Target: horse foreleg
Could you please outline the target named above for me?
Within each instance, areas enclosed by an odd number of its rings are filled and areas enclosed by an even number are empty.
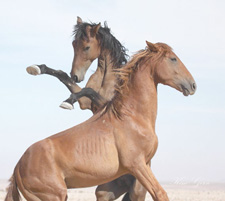
[[[32,75],[36,75],[47,74],[57,78],[68,88],[71,93],[77,93],[81,91],[81,89],[70,76],[66,75],[68,74],[61,70],[56,70],[48,67],[44,64],[40,65],[33,65],[26,68],[27,72]],[[91,103],[90,99],[86,97],[83,97],[78,100],[78,101],[80,105],[81,109],[91,109]],[[70,108],[65,108],[68,109]],[[62,108],[64,108],[63,106]]]
[[[61,70],[56,70],[48,67],[44,64],[40,65],[33,65],[26,68],[27,72],[32,75],[36,75],[47,74],[53,76],[57,78],[69,89],[71,93],[76,93],[80,91],[81,89],[70,76],[66,75],[68,74]]]
[[[80,92],[76,93],[72,93],[68,99],[63,102],[60,106],[61,107],[65,109],[73,109],[73,104],[81,98],[83,97],[87,97],[91,100],[93,104],[99,108],[101,106],[106,102],[104,98],[91,88],[83,88]]]
[[[140,180],[135,179],[135,182],[134,180],[133,185],[128,194],[130,199],[130,200],[135,201],[144,201],[146,196],[147,191],[139,181]],[[148,164],[149,166],[151,165],[149,164]]]
[[[161,186],[155,177],[148,165],[147,165],[143,162],[144,163],[139,163],[137,167],[132,168],[132,172],[135,177],[139,180],[140,184],[142,184],[147,190],[151,195],[154,201],[169,201],[169,199],[166,192],[165,191]]]
[[[139,181],[139,180],[136,179],[134,182],[132,187],[129,192],[129,196],[130,200],[135,201],[144,201],[146,196],[146,193],[147,191]]]

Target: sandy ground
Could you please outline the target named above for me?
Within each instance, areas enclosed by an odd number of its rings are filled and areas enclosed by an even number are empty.
[[[212,184],[208,183],[200,184],[188,184],[186,183],[180,184],[166,183],[168,184],[163,184],[163,186],[167,192],[170,199],[170,201],[225,201],[225,184]],[[91,187],[93,188],[87,188],[71,190],[68,190],[68,193],[69,201],[92,201],[96,200],[95,197],[95,187]],[[0,180],[0,201],[3,201],[6,193],[6,188],[8,184],[6,180]],[[146,201],[152,201],[152,200],[149,194],[148,194],[146,198]],[[117,201],[121,201],[122,197],[120,197]]]

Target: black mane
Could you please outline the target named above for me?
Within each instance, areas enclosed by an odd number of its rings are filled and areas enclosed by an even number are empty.
[[[122,64],[123,65],[127,63],[127,60],[128,56],[126,53],[127,49],[112,35],[109,28],[108,27],[106,21],[104,24],[104,27],[101,26],[96,36],[97,40],[100,42],[101,50],[101,51],[108,50],[109,50],[112,60],[114,68],[120,68]],[[86,23],[86,22],[79,24],[75,25],[75,28],[73,33],[75,41],[77,38],[77,40],[81,39],[82,40],[87,40],[88,38],[86,31],[86,27],[89,26],[93,27],[97,25],[96,23]]]

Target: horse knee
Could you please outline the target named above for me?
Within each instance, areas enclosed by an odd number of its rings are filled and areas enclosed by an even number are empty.
[[[84,110],[87,109],[91,109],[91,100],[85,97],[83,97],[78,100],[80,107],[80,109]]]

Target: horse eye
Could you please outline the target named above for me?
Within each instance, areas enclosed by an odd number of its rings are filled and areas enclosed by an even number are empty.
[[[84,48],[84,52],[85,51],[89,50],[90,47],[88,46]]]
[[[175,58],[170,58],[172,62],[173,60],[174,62],[178,60]]]

